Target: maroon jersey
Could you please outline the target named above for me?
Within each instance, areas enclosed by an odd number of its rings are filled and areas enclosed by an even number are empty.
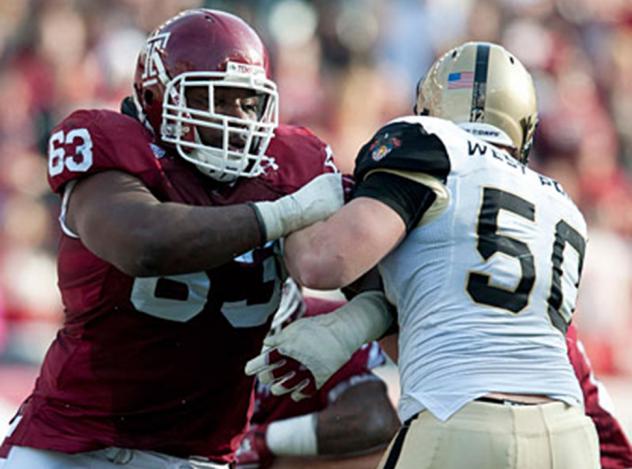
[[[567,332],[566,339],[569,358],[579,381],[583,393],[586,413],[593,421],[599,435],[601,467],[605,469],[624,469],[632,467],[632,449],[619,423],[607,409],[607,405],[603,403],[608,397],[604,397],[604,391],[594,376],[589,362],[578,339],[574,328],[571,324]]]
[[[333,398],[355,382],[367,379],[379,379],[371,373],[371,369],[384,364],[385,358],[379,346],[375,341],[362,346],[359,350],[355,352],[346,364],[332,376],[314,396],[296,402],[288,396],[275,396],[271,394],[269,385],[257,383],[255,395],[255,411],[252,418],[252,423],[260,425],[272,423],[272,422],[319,411],[327,407]],[[343,305],[345,302],[332,301],[314,298],[304,298],[306,309],[304,315],[308,317],[328,313]]]
[[[5,443],[72,453],[112,446],[151,450],[183,457],[198,455],[219,462],[230,462],[246,428],[252,406],[253,380],[242,372],[247,360],[258,355],[272,315],[279,304],[282,281],[273,243],[251,251],[216,269],[189,274],[149,278],[132,278],[90,252],[79,239],[64,234],[60,243],[58,261],[59,286],[65,310],[65,322],[49,349],[33,392],[21,409],[22,419]],[[104,170],[120,170],[138,177],[159,200],[196,205],[221,205],[274,199],[294,191],[321,173],[335,170],[327,146],[304,128],[279,126],[266,154],[274,157],[279,169],[253,179],[241,179],[231,185],[220,185],[200,173],[196,168],[152,143],[152,136],[138,121],[111,111],[77,111],[53,130],[49,150],[49,182],[53,190],[61,195],[69,182]]]

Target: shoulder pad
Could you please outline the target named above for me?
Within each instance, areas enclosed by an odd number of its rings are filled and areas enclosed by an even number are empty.
[[[356,159],[354,174],[356,180],[361,181],[368,172],[382,168],[426,173],[435,177],[445,183],[450,170],[450,160],[445,146],[439,137],[425,128],[424,123],[424,117],[412,116],[389,122],[376,133],[370,141],[361,148]]]
[[[131,173],[140,177],[143,173],[154,172],[160,168],[157,159],[161,156],[159,147],[152,148],[152,138],[150,133],[135,119],[116,112],[103,110],[81,110],[73,113],[61,122],[51,133],[48,148],[48,180],[53,192],[61,192],[67,182],[98,172],[115,169]]]
[[[274,158],[279,169],[275,171],[270,171],[264,177],[285,191],[293,191],[302,186],[318,175],[329,172],[338,172],[333,159],[333,153],[328,145],[316,136],[309,130],[303,127],[281,125],[275,131],[275,135],[268,148],[267,155]]]

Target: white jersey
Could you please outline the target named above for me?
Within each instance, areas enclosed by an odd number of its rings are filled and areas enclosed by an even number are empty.
[[[420,167],[408,167],[395,157],[390,168],[387,160],[394,147],[407,145],[386,132],[386,148],[371,151],[371,158],[386,169],[411,174],[424,171],[423,164],[431,168],[437,199],[422,221],[379,266],[387,297],[397,307],[399,323],[399,366],[401,383],[400,416],[403,422],[424,408],[443,421],[467,403],[490,392],[546,395],[573,405],[583,405],[582,394],[567,355],[564,335],[574,309],[586,240],[586,224],[581,214],[557,182],[527,168],[506,153],[484,142],[448,121],[429,117],[407,117],[390,122],[385,128],[414,128],[421,138],[433,138],[445,151],[432,151]]]

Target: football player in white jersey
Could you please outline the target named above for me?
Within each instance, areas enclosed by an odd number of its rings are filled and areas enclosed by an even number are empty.
[[[267,343],[277,351],[251,360],[246,370],[274,383],[273,393],[291,392],[295,400],[321,386],[362,342],[381,336],[391,327],[390,306],[396,307],[399,330],[400,418],[404,423],[379,466],[386,468],[599,468],[598,438],[592,421],[584,415],[582,394],[566,353],[565,334],[574,310],[587,237],[585,220],[558,182],[528,169],[526,163],[537,121],[536,99],[532,78],[520,62],[502,47],[491,43],[467,43],[439,58],[419,85],[415,116],[396,119],[381,128],[357,155],[355,175],[358,184],[353,200],[325,222],[320,222],[286,238],[286,264],[292,276],[306,287],[326,289],[347,285],[377,264],[383,280],[385,296],[377,292],[362,293],[343,308],[329,315],[296,322]],[[293,360],[304,364],[306,372],[283,373]]]

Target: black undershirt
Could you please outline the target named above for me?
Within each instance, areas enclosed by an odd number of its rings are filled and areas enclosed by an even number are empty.
[[[436,195],[432,189],[420,183],[398,175],[382,171],[376,171],[370,175],[358,185],[352,198],[363,197],[369,197],[380,201],[397,212],[405,223],[407,233],[417,226],[423,216],[436,199]]]

